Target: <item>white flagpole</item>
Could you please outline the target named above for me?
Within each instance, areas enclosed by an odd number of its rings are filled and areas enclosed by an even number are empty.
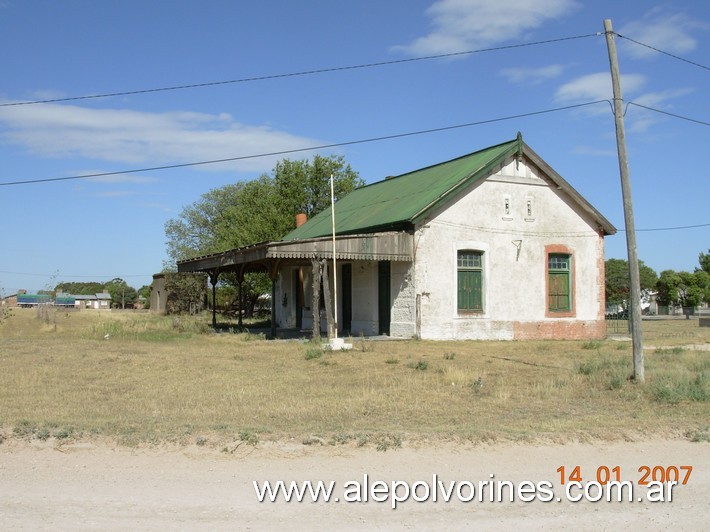
[[[337,313],[338,315],[337,296],[337,278],[336,255],[336,246],[335,223],[334,198],[334,192],[333,173],[330,177],[331,199],[332,231],[333,264],[333,283],[334,305],[333,313],[334,315],[334,338],[338,338],[338,320]]]

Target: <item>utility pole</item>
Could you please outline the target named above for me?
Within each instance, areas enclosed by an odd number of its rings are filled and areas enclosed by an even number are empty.
[[[623,103],[617,54],[611,20],[605,18],[604,26],[609,57],[612,82],[617,145],[622,191],[630,284],[630,314],[633,351],[633,380],[642,384],[645,380],[641,317],[640,279],[631,190],[628,167],[623,116]]]

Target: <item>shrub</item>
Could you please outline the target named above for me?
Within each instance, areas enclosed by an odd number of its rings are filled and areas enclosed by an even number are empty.
[[[312,347],[307,350],[305,354],[305,358],[306,360],[310,360],[320,358],[323,356],[323,351],[321,348],[317,347]]]
[[[410,362],[408,365],[409,368],[419,371],[424,371],[428,369],[428,361],[421,359],[423,360],[419,360],[416,364],[414,362]]]
[[[256,446],[259,441],[258,435],[250,430],[244,430],[240,432],[239,437],[240,441],[245,443],[249,445]]]

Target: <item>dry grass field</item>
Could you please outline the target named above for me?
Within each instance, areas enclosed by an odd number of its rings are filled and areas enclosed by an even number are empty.
[[[644,438],[684,438],[697,441],[710,441],[710,351],[701,349],[710,343],[710,328],[699,328],[697,320],[644,321],[647,382],[642,385],[631,382],[631,342],[609,340],[598,342],[566,341],[486,342],[373,341],[355,338],[352,352],[323,352],[312,343],[301,341],[265,341],[260,335],[209,332],[208,318],[160,317],[143,313],[59,312],[40,319],[35,310],[18,310],[0,326],[0,442],[7,438],[68,441],[78,438],[106,438],[128,446],[152,441],[203,445],[229,451],[241,445],[271,440],[320,445],[362,445],[383,450],[400,446],[402,442],[473,441],[545,441],[632,440]]]

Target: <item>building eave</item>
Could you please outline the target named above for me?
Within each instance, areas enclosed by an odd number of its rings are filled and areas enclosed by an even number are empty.
[[[249,269],[264,269],[264,265],[272,261],[290,260],[333,259],[333,244],[332,237],[319,237],[302,240],[267,242],[214,254],[192,258],[177,262],[178,272],[245,271]],[[390,231],[351,235],[337,235],[335,242],[335,256],[337,260],[396,261],[414,261],[413,233],[404,231]]]

